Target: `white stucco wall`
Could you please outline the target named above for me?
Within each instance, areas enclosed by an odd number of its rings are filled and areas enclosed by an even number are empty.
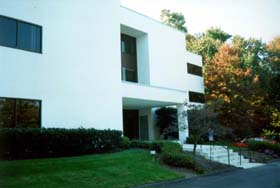
[[[5,97],[12,97],[38,99],[42,100],[42,126],[47,127],[88,127],[101,128],[122,129],[122,110],[121,87],[120,54],[120,28],[119,15],[120,9],[118,0],[103,1],[95,0],[88,0],[78,1],[74,0],[44,1],[30,0],[26,1],[10,0],[1,0],[0,14],[6,16],[41,25],[43,29],[43,53],[39,54],[21,50],[10,48],[0,46],[0,96]]]
[[[148,47],[150,76],[150,85],[163,87],[182,90],[186,90],[186,79],[187,71],[186,66],[185,33],[184,33],[138,13],[124,7],[121,7],[121,12],[120,16],[121,24],[128,26],[147,34],[148,43]]]
[[[187,89],[191,91],[202,93],[204,93],[204,81],[203,77],[194,75],[192,74],[188,74],[186,75],[187,85]],[[189,63],[202,67],[203,66],[202,57],[202,56],[186,51],[185,55],[186,57],[186,62]],[[187,67],[187,65],[185,66]],[[185,69],[187,70],[187,68]]]
[[[36,53],[0,46],[0,97],[9,97],[35,99],[42,100],[42,127],[58,127],[75,128],[83,126],[87,128],[91,127],[99,129],[109,128],[122,130],[122,116],[123,100],[129,107],[137,105],[146,108],[167,105],[182,104],[187,97],[188,90],[204,92],[203,78],[187,74],[187,62],[202,66],[202,60],[200,56],[185,51],[185,34],[177,30],[128,9],[119,6],[119,0],[102,1],[96,0],[86,0],[80,1],[72,0],[46,1],[30,0],[26,1],[10,0],[0,0],[0,14],[13,18],[40,25],[43,31],[42,54]],[[122,30],[137,36],[137,55],[139,78],[141,84],[123,83],[121,79],[120,34]],[[158,138],[157,132],[152,129],[150,139]],[[154,120],[150,117],[149,121],[150,125]]]

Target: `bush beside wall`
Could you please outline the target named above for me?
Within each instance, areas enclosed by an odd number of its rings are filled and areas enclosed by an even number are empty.
[[[193,158],[193,157],[185,153],[183,153],[182,148],[178,143],[167,141],[146,141],[132,140],[130,143],[130,147],[133,148],[140,148],[152,150],[156,150],[162,162],[170,166],[177,167],[181,167],[191,169],[199,173],[203,173],[203,170],[197,167]],[[127,142],[125,138],[125,146],[127,146]]]
[[[111,130],[107,130],[85,129],[82,128],[78,129],[62,129],[52,128],[48,129],[32,128],[2,128],[0,131],[0,157],[3,159],[21,159],[34,158],[47,157],[70,156],[85,154],[105,152],[112,150],[120,146],[121,135],[121,131]]]
[[[192,157],[189,156],[183,153],[182,150],[181,146],[177,143],[173,143],[169,142],[171,143],[165,143],[162,147],[162,153],[161,157],[163,162],[171,166],[178,167],[184,167],[186,168],[195,170],[195,162]]]
[[[140,148],[145,149],[154,150],[158,153],[162,152],[161,151],[161,148],[165,142],[166,141],[144,141],[136,140],[132,140],[131,143],[131,147],[134,148]]]
[[[280,144],[274,144],[267,142],[253,141],[249,141],[248,143],[248,147],[250,150],[257,151],[261,151],[263,152],[268,149],[268,150],[272,150],[274,152],[278,155],[280,155]]]

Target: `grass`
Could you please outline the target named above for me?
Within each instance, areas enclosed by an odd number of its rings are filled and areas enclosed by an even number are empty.
[[[115,153],[91,155],[75,157],[39,159],[10,161],[0,161],[0,187],[11,188],[23,187],[34,188],[44,188],[63,187],[72,188],[81,187],[85,188],[89,187],[94,188],[128,187],[136,185],[155,182],[163,180],[168,180],[182,178],[183,176],[159,165],[158,163],[153,162],[151,157],[148,151],[137,149],[133,149]]]

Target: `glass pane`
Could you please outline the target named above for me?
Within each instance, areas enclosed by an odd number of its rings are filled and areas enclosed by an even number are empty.
[[[11,128],[15,127],[15,101],[14,99],[0,98],[0,128]]]
[[[126,81],[137,82],[136,76],[137,78],[136,73],[135,71],[130,69],[126,69],[125,75],[126,79]]]
[[[121,52],[124,53],[125,53],[125,42],[123,41],[121,41]]]
[[[24,128],[25,127],[32,127],[37,128],[35,127],[40,127],[40,101],[30,100],[17,100],[17,109],[16,113],[17,117],[17,125],[16,127]]]
[[[187,64],[188,73],[191,74],[199,76],[202,76],[202,67],[188,63]]]
[[[16,22],[15,20],[3,17],[0,17],[0,45],[11,47],[16,47]]]
[[[191,92],[190,90],[189,95],[189,100],[190,102],[205,103],[205,97],[203,93]]]
[[[41,28],[38,26],[33,25],[21,22],[18,22],[18,48],[31,51],[40,52],[41,52]]]

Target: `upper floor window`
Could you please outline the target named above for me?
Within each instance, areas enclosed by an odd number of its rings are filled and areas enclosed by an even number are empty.
[[[28,23],[10,18],[4,17],[5,16],[0,16],[0,45],[8,47],[11,47],[29,51],[40,53],[42,52],[42,27],[37,25]]]
[[[197,75],[198,76],[202,76],[202,67],[189,63],[187,63],[187,69],[189,74]]]
[[[38,128],[41,126],[41,101],[38,100],[22,99],[6,98],[0,97],[0,128],[23,128],[27,127]]]
[[[189,101],[192,102],[201,103],[205,103],[205,95],[203,93],[193,92],[194,91],[189,91]]]
[[[122,77],[122,80],[132,82],[138,82],[137,68],[137,64],[136,45],[136,38],[123,34],[121,34],[121,58]]]

